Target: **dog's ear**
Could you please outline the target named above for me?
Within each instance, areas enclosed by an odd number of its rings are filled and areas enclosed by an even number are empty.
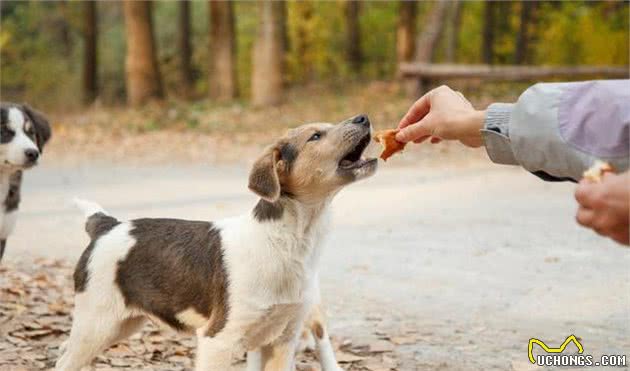
[[[281,186],[278,173],[281,161],[280,150],[274,146],[267,149],[264,153],[254,164],[249,176],[249,189],[265,200],[272,203],[279,199],[281,191]]]
[[[29,117],[34,126],[35,133],[37,145],[40,152],[42,152],[44,146],[51,136],[51,129],[48,121],[43,114],[33,109],[29,106],[23,103],[22,108],[23,112]]]

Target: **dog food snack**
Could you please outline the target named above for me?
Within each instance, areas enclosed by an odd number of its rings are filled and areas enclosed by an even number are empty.
[[[608,172],[614,172],[614,168],[608,163],[600,160],[597,160],[590,168],[583,173],[583,178],[584,178],[593,182],[601,182],[603,175]]]
[[[390,129],[376,132],[373,137],[375,141],[379,143],[383,146],[383,150],[381,153],[380,158],[385,161],[394,154],[398,152],[403,150],[406,144],[398,141],[394,138],[399,129]]]

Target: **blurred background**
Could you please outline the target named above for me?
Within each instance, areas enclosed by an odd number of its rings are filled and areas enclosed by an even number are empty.
[[[266,104],[283,102],[283,92],[317,83],[326,83],[338,88],[351,83],[396,80],[399,63],[417,60],[438,63],[514,65],[607,65],[628,66],[628,1],[504,2],[453,1],[447,2],[377,1],[295,1],[264,3],[249,2],[163,1],[123,3],[115,1],[1,1],[1,90],[3,100],[26,101],[50,110],[74,109],[97,102],[104,105],[140,104],[151,98],[211,102],[235,99],[250,104]]]
[[[58,345],[68,334],[72,301],[71,269],[87,242],[80,217],[67,201],[75,196],[96,200],[120,219],[150,216],[211,220],[248,211],[256,201],[245,185],[250,165],[264,147],[290,127],[313,121],[337,122],[359,113],[367,113],[376,128],[394,128],[418,95],[443,82],[460,91],[480,110],[495,101],[513,102],[533,82],[629,77],[629,1],[257,1],[1,1],[0,6],[0,96],[3,101],[26,102],[44,112],[53,125],[53,136],[38,167],[25,173],[19,220],[0,268],[0,370],[43,370],[55,363]],[[630,253],[575,223],[574,184],[544,183],[520,168],[490,164],[484,149],[471,150],[456,143],[412,145],[380,166],[375,176],[350,187],[335,198],[331,239],[322,257],[321,284],[335,346],[346,370],[532,371],[526,352],[528,340],[534,336],[556,347],[571,333],[579,336],[587,354],[627,354],[630,360]],[[151,340],[158,329],[150,329],[123,348],[115,348],[96,362],[101,369],[190,370],[193,351],[191,339],[177,338],[180,345]],[[368,150],[374,156],[380,149],[372,144]]]
[[[28,103],[48,113],[59,136],[85,128],[99,131],[102,138],[118,133],[135,134],[166,130],[214,135],[242,135],[264,127],[269,137],[305,121],[337,121],[360,112],[370,113],[376,126],[395,126],[413,98],[439,83],[449,83],[466,94],[479,109],[496,100],[513,100],[533,81],[627,76],[629,60],[629,3],[625,1],[485,1],[278,1],[274,2],[166,1],[5,1],[0,2],[0,96],[4,100]],[[488,72],[488,66],[509,69]],[[67,140],[84,145],[84,138]],[[449,79],[457,70],[459,79]],[[558,68],[549,72],[541,66]]]

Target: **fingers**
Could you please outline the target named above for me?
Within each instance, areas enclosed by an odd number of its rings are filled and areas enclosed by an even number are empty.
[[[422,120],[426,116],[430,110],[430,98],[431,90],[419,99],[413,104],[405,115],[398,124],[398,128],[402,129],[412,124]]]
[[[425,136],[414,140],[413,141],[414,143],[419,144],[425,141],[430,138],[430,143],[432,144],[436,144],[441,142],[443,140],[437,137],[427,136]]]
[[[591,209],[583,208],[585,207],[580,207],[577,212],[576,215],[576,219],[577,223],[583,226],[588,227],[592,227],[595,216],[595,212]]]
[[[424,137],[430,137],[433,129],[429,126],[430,122],[429,117],[422,120],[411,125],[405,127],[399,131],[396,135],[396,140],[400,142],[405,143],[422,139],[422,140],[427,139]]]
[[[419,144],[425,141],[430,138],[432,137],[429,136],[426,136],[413,140],[414,143]]]
[[[593,188],[595,184],[586,180],[581,180],[577,188],[574,195],[577,202],[584,207],[588,208],[592,208],[593,204]]]

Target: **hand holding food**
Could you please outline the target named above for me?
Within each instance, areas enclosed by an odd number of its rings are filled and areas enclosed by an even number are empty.
[[[384,130],[376,132],[373,137],[375,141],[379,143],[383,146],[383,150],[381,153],[380,158],[385,161],[394,154],[403,150],[406,144],[396,140],[396,135],[399,130],[397,129],[392,129],[388,130]]]
[[[479,130],[482,129],[486,111],[475,110],[471,103],[460,93],[453,90],[446,86],[442,86],[428,92],[415,102],[400,122],[398,126],[399,131],[396,135],[397,140],[404,143],[411,142],[420,143],[429,138],[433,138],[431,143],[437,143],[441,140],[458,140],[465,145],[471,147],[478,147],[484,144]]]
[[[611,165],[598,160],[591,168],[584,173],[584,179],[580,182],[575,191],[575,197],[578,203],[576,219],[580,225],[592,229],[601,235],[609,237],[619,243],[627,245],[630,243],[630,173],[615,174]]]

